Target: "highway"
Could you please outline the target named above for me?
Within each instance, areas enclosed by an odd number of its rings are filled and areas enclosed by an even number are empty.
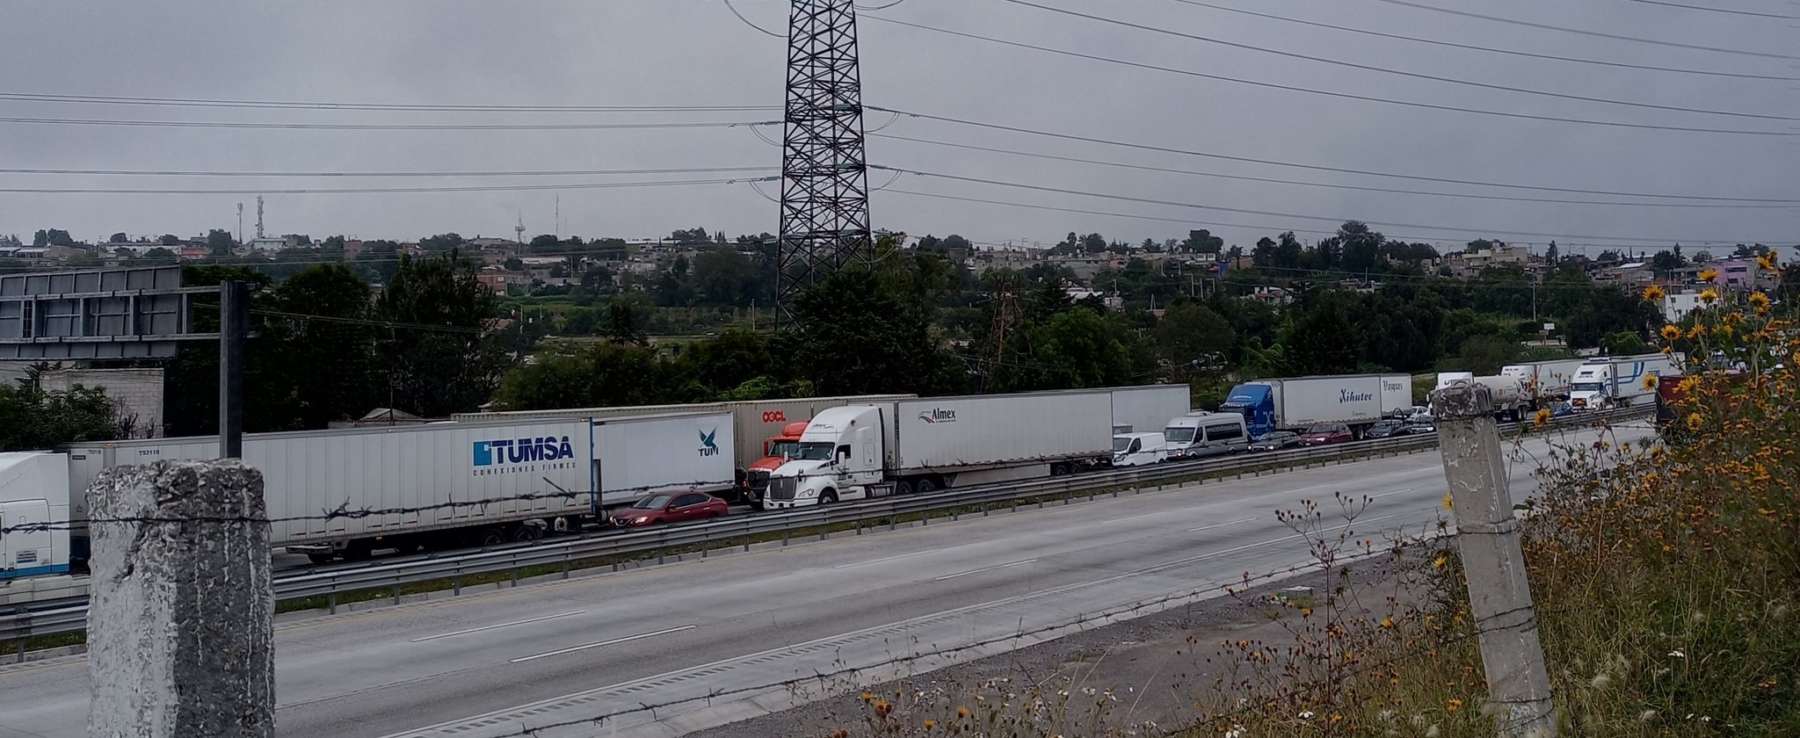
[[[1375,498],[1353,529],[1363,538],[1404,527],[1415,533],[1439,520],[1445,487],[1438,452],[1430,452],[1071,504],[794,545],[334,616],[315,617],[277,624],[278,735],[341,736],[348,738],[489,738],[531,727],[882,662],[909,654],[973,643],[989,645],[957,656],[971,657],[1028,644],[1007,637],[1154,599],[1236,582],[1244,572],[1267,572],[1306,563],[1305,543],[1274,518],[1306,498],[1328,502],[1334,492]],[[0,738],[83,737],[87,700],[86,660],[72,657],[0,668]],[[806,697],[777,687],[621,715],[599,727],[584,725],[544,732],[545,736],[677,735],[782,708]],[[1512,463],[1512,494],[1520,499],[1534,487],[1528,461]],[[941,664],[941,660],[862,672],[860,684]],[[1649,434],[1648,429],[1619,430],[1621,440]],[[1593,439],[1593,431],[1563,435],[1570,441]],[[1523,444],[1542,457],[1543,440]]]

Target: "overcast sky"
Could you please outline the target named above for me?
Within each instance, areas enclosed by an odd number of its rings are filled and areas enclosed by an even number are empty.
[[[1571,124],[1416,108],[1248,86],[1007,47],[875,21],[876,16],[1205,73],[1370,96],[1535,115],[1689,127],[1798,133],[1795,83],[1612,68],[1445,48],[1241,15],[1164,0],[1034,0],[1042,4],[1283,51],[1480,82],[1643,103],[1782,116],[1775,120],[1644,109],[1490,90],[1300,60],[1098,23],[993,0],[910,0],[865,14],[860,27],[866,103],[1013,126],[1295,163],[1518,184],[1668,194],[1795,199],[1800,139]],[[718,0],[311,0],[285,3],[165,2],[9,2],[0,31],[0,92],[369,103],[549,105],[780,105],[784,43],[746,27]],[[1157,200],[1306,215],[1323,219],[1213,211],[907,176],[872,197],[876,228],[1051,245],[1071,230],[1136,241],[1207,227],[1242,246],[1283,229],[1332,229],[1337,218],[1360,217],[1390,235],[1458,244],[1484,233],[1516,241],[1599,243],[1594,237],[1648,238],[1638,246],[1800,240],[1797,209],[1622,207],[1458,199],[1249,182],[961,150],[878,137],[869,142],[870,163]],[[272,130],[0,123],[0,167],[212,171],[532,170],[778,166],[780,152],[743,128],[541,131]],[[236,227],[236,203],[246,202],[246,231],[254,226],[254,189],[575,183],[744,176],[715,174],[369,179],[3,174],[0,188],[250,189],[252,194],[0,194],[0,234],[62,226],[81,239]],[[1384,32],[1562,56],[1715,71],[1800,76],[1794,61],[1602,39],[1437,13],[1373,0],[1207,0],[1215,4]],[[554,231],[554,191],[267,195],[268,231],[407,240],[444,231],[509,236],[519,216],[530,234]],[[1781,54],[1794,52],[1795,22],[1618,0],[1416,1],[1425,4],[1616,34]],[[693,225],[735,233],[777,230],[777,207],[745,184],[560,191],[563,235],[642,237]],[[254,110],[0,101],[0,116],[19,118],[357,123],[590,123],[770,119],[779,111],[630,113]],[[1603,197],[1400,180],[1163,154],[902,118],[880,133],[1180,169],[1340,184],[1560,199]],[[922,198],[904,190],[1167,218],[1159,221]],[[750,20],[785,31],[787,1],[736,0]],[[1797,11],[1782,0],[1693,0],[1694,4],[1773,14]],[[871,131],[890,120],[871,111]]]

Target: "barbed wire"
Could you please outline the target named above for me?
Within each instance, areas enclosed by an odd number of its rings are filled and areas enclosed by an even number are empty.
[[[351,508],[348,499],[334,508],[323,509],[317,514],[274,517],[263,517],[243,515],[120,516],[22,523],[0,527],[0,535],[15,533],[78,529],[96,524],[262,524],[351,520],[390,515],[405,515],[468,508],[483,508],[518,502],[531,502],[551,500],[569,501],[596,497],[594,490],[562,490],[555,492],[531,493],[467,500],[447,498],[445,502],[419,506],[373,507]],[[646,485],[600,491],[602,495],[651,493],[666,490],[671,495],[734,483],[730,480],[711,480]],[[553,516],[556,511],[542,511]]]

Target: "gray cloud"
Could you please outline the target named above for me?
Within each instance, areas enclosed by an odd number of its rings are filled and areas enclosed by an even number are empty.
[[[485,1],[391,0],[375,3],[326,0],[286,4],[213,2],[10,3],[0,42],[12,62],[0,68],[0,92],[412,103],[596,105],[773,105],[781,102],[783,45],[744,26],[715,0]],[[1792,197],[1795,139],[1620,129],[1417,109],[1224,83],[1009,48],[866,20],[861,25],[865,98],[872,104],[1082,135],[1280,160],[1438,176],[1568,187],[1733,196]],[[780,153],[744,130],[398,132],[125,128],[12,124],[0,128],[0,155],[9,167],[238,170],[572,169],[777,165]],[[1366,220],[1570,234],[1641,236],[1698,247],[1741,239],[1800,240],[1795,209],[1622,208],[1452,199],[1265,184],[1022,158],[877,138],[868,146],[872,163],[1137,197]],[[907,0],[880,16],[1212,74],[1445,105],[1653,124],[1790,131],[1794,123],[1645,110],[1476,89],[1233,49],[1050,14],[992,0]],[[1662,104],[1796,116],[1793,84],[1606,68],[1448,49],[1255,18],[1161,0],[1041,0],[1046,4],[1270,48],[1489,83]],[[517,192],[268,196],[268,225],[274,231],[408,239],[443,231],[507,235],[520,214],[531,233],[551,231],[553,192]],[[1800,75],[1788,62],[1598,39],[1443,15],[1366,0],[1326,3],[1218,1],[1236,7],[1397,33],[1543,53],[1680,67]],[[695,225],[736,233],[776,230],[776,206],[741,185],[561,192],[563,233],[643,237]],[[235,225],[235,204],[255,195],[0,195],[0,234],[57,226],[89,239],[115,232],[187,234]],[[1435,4],[1621,34],[1775,52],[1791,48],[1790,23],[1611,0],[1574,4],[1529,0],[1496,8],[1460,0],[1427,0]],[[919,234],[958,232],[977,240],[1054,242],[1071,229],[1133,240],[1182,234],[1186,225],[918,198],[889,190],[873,195],[875,225]],[[775,113],[517,113],[192,109],[5,101],[0,116],[303,122],[587,122],[764,118]],[[1245,175],[1417,189],[1554,196],[1334,174],[1150,153],[901,119],[885,132],[1053,154]],[[1332,229],[1334,222],[1154,206],[907,176],[893,188],[1191,220],[1245,246],[1276,229]],[[148,178],[6,174],[0,187],[265,187],[417,186],[422,181]],[[772,28],[786,26],[783,0],[737,0],[745,15]],[[1476,235],[1379,225],[1385,232],[1458,243]],[[1782,12],[1774,0],[1733,0],[1741,9]],[[441,180],[448,185],[544,180]]]

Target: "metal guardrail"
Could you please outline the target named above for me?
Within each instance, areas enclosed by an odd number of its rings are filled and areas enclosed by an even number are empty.
[[[447,580],[460,592],[462,577],[512,572],[536,568],[562,571],[565,576],[579,564],[628,561],[656,556],[750,545],[758,537],[782,534],[784,542],[796,531],[818,530],[822,540],[837,526],[851,526],[857,531],[915,516],[928,520],[931,514],[971,508],[984,512],[1009,502],[1015,510],[1024,502],[1087,493],[1092,497],[1109,491],[1300,468],[1425,450],[1437,446],[1436,432],[1255,454],[1245,454],[945,490],[929,494],[872,499],[607,535],[545,540],[536,544],[345,567],[278,577],[273,581],[277,601],[334,596],[365,590],[393,589],[419,583]],[[87,606],[85,596],[35,602],[0,616],[0,641],[19,640],[21,654],[25,638],[84,630]],[[1649,413],[1644,407],[1556,418],[1549,428],[1568,428],[1629,419]],[[1505,432],[1517,433],[1524,423],[1504,425]]]

